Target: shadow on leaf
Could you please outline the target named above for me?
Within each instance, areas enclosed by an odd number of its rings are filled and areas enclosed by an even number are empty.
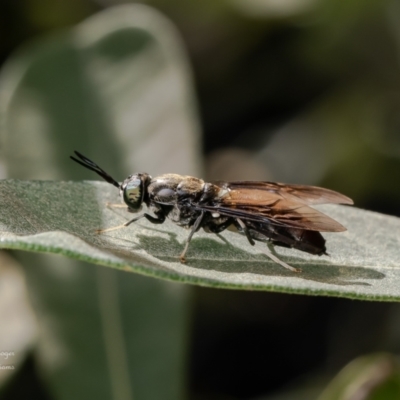
[[[356,286],[371,286],[370,284],[359,280],[383,279],[386,275],[373,269],[362,267],[349,267],[345,265],[334,265],[315,256],[315,260],[307,262],[302,258],[279,256],[285,262],[302,269],[302,273],[294,273],[274,263],[261,253],[256,255],[236,247],[223,238],[224,244],[212,238],[194,238],[191,242],[187,256],[186,267],[232,274],[240,274],[247,273],[268,276],[275,276],[296,278],[329,284],[345,286],[351,285]],[[167,234],[169,238],[158,236],[150,236],[142,234],[137,235],[138,242],[127,240],[128,244],[126,250],[140,247],[153,257],[166,262],[179,262],[179,257],[184,245],[178,241],[176,233],[163,231],[163,235]],[[124,258],[129,257],[129,251],[124,251]],[[122,249],[115,249],[120,256]],[[255,246],[264,246],[262,242]],[[151,230],[158,231],[157,229],[151,228]]]

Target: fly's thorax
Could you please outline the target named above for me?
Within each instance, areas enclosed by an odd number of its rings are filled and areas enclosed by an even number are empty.
[[[177,191],[179,195],[186,195],[189,197],[196,197],[201,194],[204,188],[205,184],[205,182],[201,179],[189,176],[184,176],[184,178],[180,183],[177,188]]]
[[[139,173],[131,175],[126,179],[125,179],[121,185],[120,192],[122,196],[124,201],[128,207],[131,212],[135,212],[140,211],[143,202],[146,194],[148,186],[151,180],[151,176],[146,173]]]
[[[165,174],[154,178],[148,187],[148,190],[150,201],[154,201],[160,204],[173,205],[181,199],[194,198],[199,195],[201,195],[205,182],[201,179],[189,176],[174,174]]]

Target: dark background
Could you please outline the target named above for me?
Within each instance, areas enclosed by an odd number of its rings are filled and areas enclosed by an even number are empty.
[[[400,216],[399,166],[400,146],[400,7],[396,1],[300,1],[272,6],[273,2],[222,1],[147,1],[171,19],[182,36],[193,69],[201,121],[206,176],[210,179],[223,178],[285,180],[298,183],[315,184],[338,190],[353,198],[358,207]],[[190,399],[240,399],[271,395],[307,382],[311,387],[330,380],[343,367],[358,356],[380,351],[397,352],[400,343],[393,340],[391,327],[400,311],[396,304],[354,301],[342,299],[281,294],[215,290],[195,287],[194,292],[194,310],[188,359]],[[73,25],[100,10],[117,3],[111,0],[3,1],[0,5],[0,63],[4,62],[20,46],[27,41]],[[6,388],[4,399],[22,399],[26,390],[32,391],[30,398],[51,398],[35,371],[35,362],[32,355]],[[328,150],[313,145],[321,142],[321,135],[335,143],[335,155],[320,154]],[[279,169],[279,165],[290,165],[294,159],[303,167],[293,176]],[[276,164],[261,155],[277,148],[282,151]],[[333,160],[328,167],[318,164],[322,156]],[[291,137],[302,146],[292,144]]]

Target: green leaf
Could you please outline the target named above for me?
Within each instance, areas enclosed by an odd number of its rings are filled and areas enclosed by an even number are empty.
[[[199,232],[192,241],[187,256],[187,264],[181,264],[178,259],[188,232],[168,221],[156,226],[142,220],[126,228],[99,234],[94,233],[96,229],[120,225],[133,216],[123,209],[106,207],[107,202],[118,203],[118,191],[106,182],[23,182],[9,180],[1,183],[1,247],[8,248],[59,253],[75,258],[116,268],[171,280],[215,287],[267,290],[284,292],[327,295],[374,300],[400,300],[400,219],[345,206],[327,206],[319,208],[346,226],[348,232],[325,234],[329,256],[315,256],[295,250],[275,247],[276,252],[281,259],[291,265],[302,269],[302,273],[293,273],[274,263],[261,253],[264,244],[258,243],[253,248],[242,235],[226,231],[221,236]]]
[[[395,399],[399,398],[400,394],[400,372],[398,360],[392,354],[382,353],[376,353],[359,357],[352,361],[342,369],[336,377],[332,380],[324,391],[318,398],[318,400],[337,400],[360,399],[376,400]]]

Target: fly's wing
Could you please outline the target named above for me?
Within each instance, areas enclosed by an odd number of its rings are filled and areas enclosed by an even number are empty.
[[[225,184],[225,186],[232,190],[249,189],[253,189],[261,191],[266,191],[278,194],[287,199],[291,199],[300,203],[309,205],[318,204],[345,204],[352,205],[353,201],[348,197],[335,191],[319,187],[303,185],[295,185],[271,182],[247,181],[238,181],[236,182],[230,182]]]
[[[347,230],[342,225],[324,214],[308,206],[308,204],[339,203],[351,204],[351,200],[345,196],[329,190],[315,187],[296,185],[285,185],[266,182],[234,182],[223,184],[220,188],[220,195],[216,201],[211,204],[197,205],[197,208],[205,211],[216,212],[226,216],[250,220],[285,227],[324,232],[338,232]]]

